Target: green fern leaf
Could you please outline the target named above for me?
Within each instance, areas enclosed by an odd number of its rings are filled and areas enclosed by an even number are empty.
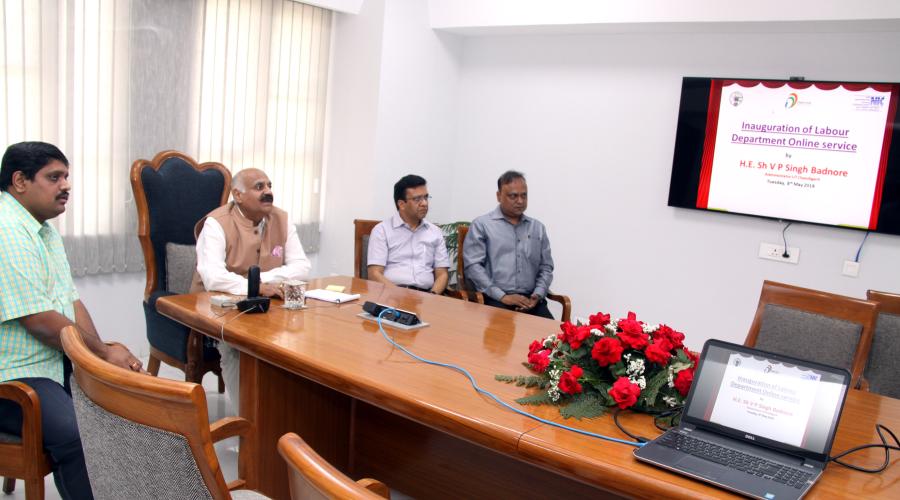
[[[520,375],[495,375],[495,380],[508,383],[514,383],[518,386],[533,387],[542,387],[547,382],[546,377],[535,375],[528,376]]]
[[[541,391],[532,395],[531,395],[516,399],[516,402],[522,405],[535,405],[552,404],[554,403],[550,398],[546,391]]]
[[[593,418],[601,416],[605,414],[607,409],[602,398],[592,394],[581,394],[573,398],[569,404],[560,409],[560,414],[565,418],[573,418],[580,420],[583,418]]]
[[[645,388],[642,392],[642,398],[646,406],[651,407],[655,404],[659,391],[668,381],[668,373],[666,369],[661,370],[647,381]]]

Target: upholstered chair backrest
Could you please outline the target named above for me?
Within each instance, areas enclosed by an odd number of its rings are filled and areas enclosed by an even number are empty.
[[[855,352],[859,341],[862,328],[860,324],[774,304],[766,304],[763,319],[756,345],[759,349],[804,359],[851,370]]]
[[[162,498],[212,499],[194,458],[187,440],[184,436],[139,424],[107,411],[93,402],[82,392],[77,383],[72,383],[72,394],[89,476],[95,498],[157,499]]]
[[[169,282],[167,245],[195,246],[194,227],[201,218],[227,201],[231,186],[231,173],[220,163],[197,164],[192,158],[175,151],[165,151],[157,155],[152,161],[137,160],[132,167],[132,183],[139,215],[139,232],[148,272],[148,281],[145,297],[157,290],[172,291]]]
[[[200,385],[141,374],[115,366],[99,358],[87,348],[78,330],[70,326],[64,328],[60,334],[63,347],[73,366],[72,386],[74,403],[89,476],[96,498],[121,498],[138,499],[171,498],[202,499],[210,498],[225,499],[231,498],[213,446],[204,390]]]
[[[891,293],[869,290],[867,296],[869,300],[879,304],[879,313],[869,358],[865,371],[865,379],[869,385],[869,391],[891,397],[900,399],[900,363],[896,360],[900,359],[900,295]]]
[[[847,369],[851,374],[851,385],[855,388],[860,381],[872,341],[878,307],[874,302],[770,281],[764,281],[755,317],[744,344],[764,350]]]

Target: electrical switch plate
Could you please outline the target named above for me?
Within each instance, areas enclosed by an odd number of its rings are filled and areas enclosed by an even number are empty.
[[[788,257],[784,257],[784,246],[782,245],[766,243],[761,243],[759,249],[759,258],[794,264],[798,264],[799,260],[800,249],[797,247],[788,247]]]
[[[853,277],[858,277],[860,264],[857,262],[849,260],[845,260],[843,264],[842,274],[846,276]]]

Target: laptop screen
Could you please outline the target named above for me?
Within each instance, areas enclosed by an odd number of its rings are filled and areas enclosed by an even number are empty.
[[[699,425],[706,424],[718,429],[738,431],[729,433],[750,441],[764,443],[768,440],[788,449],[795,448],[817,455],[828,454],[849,383],[849,375],[845,370],[771,354],[745,347],[714,340],[706,344],[685,410],[687,421]]]

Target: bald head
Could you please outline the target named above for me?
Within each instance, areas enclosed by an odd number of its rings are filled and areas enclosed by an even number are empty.
[[[254,168],[249,168],[240,171],[235,174],[232,181],[232,194],[234,201],[240,208],[242,213],[257,224],[272,211],[273,203],[272,184],[264,171]]]
[[[247,189],[255,184],[257,179],[261,178],[268,182],[268,178],[264,171],[256,168],[247,168],[238,172],[233,176],[232,183],[232,188],[243,193],[247,191]]]

